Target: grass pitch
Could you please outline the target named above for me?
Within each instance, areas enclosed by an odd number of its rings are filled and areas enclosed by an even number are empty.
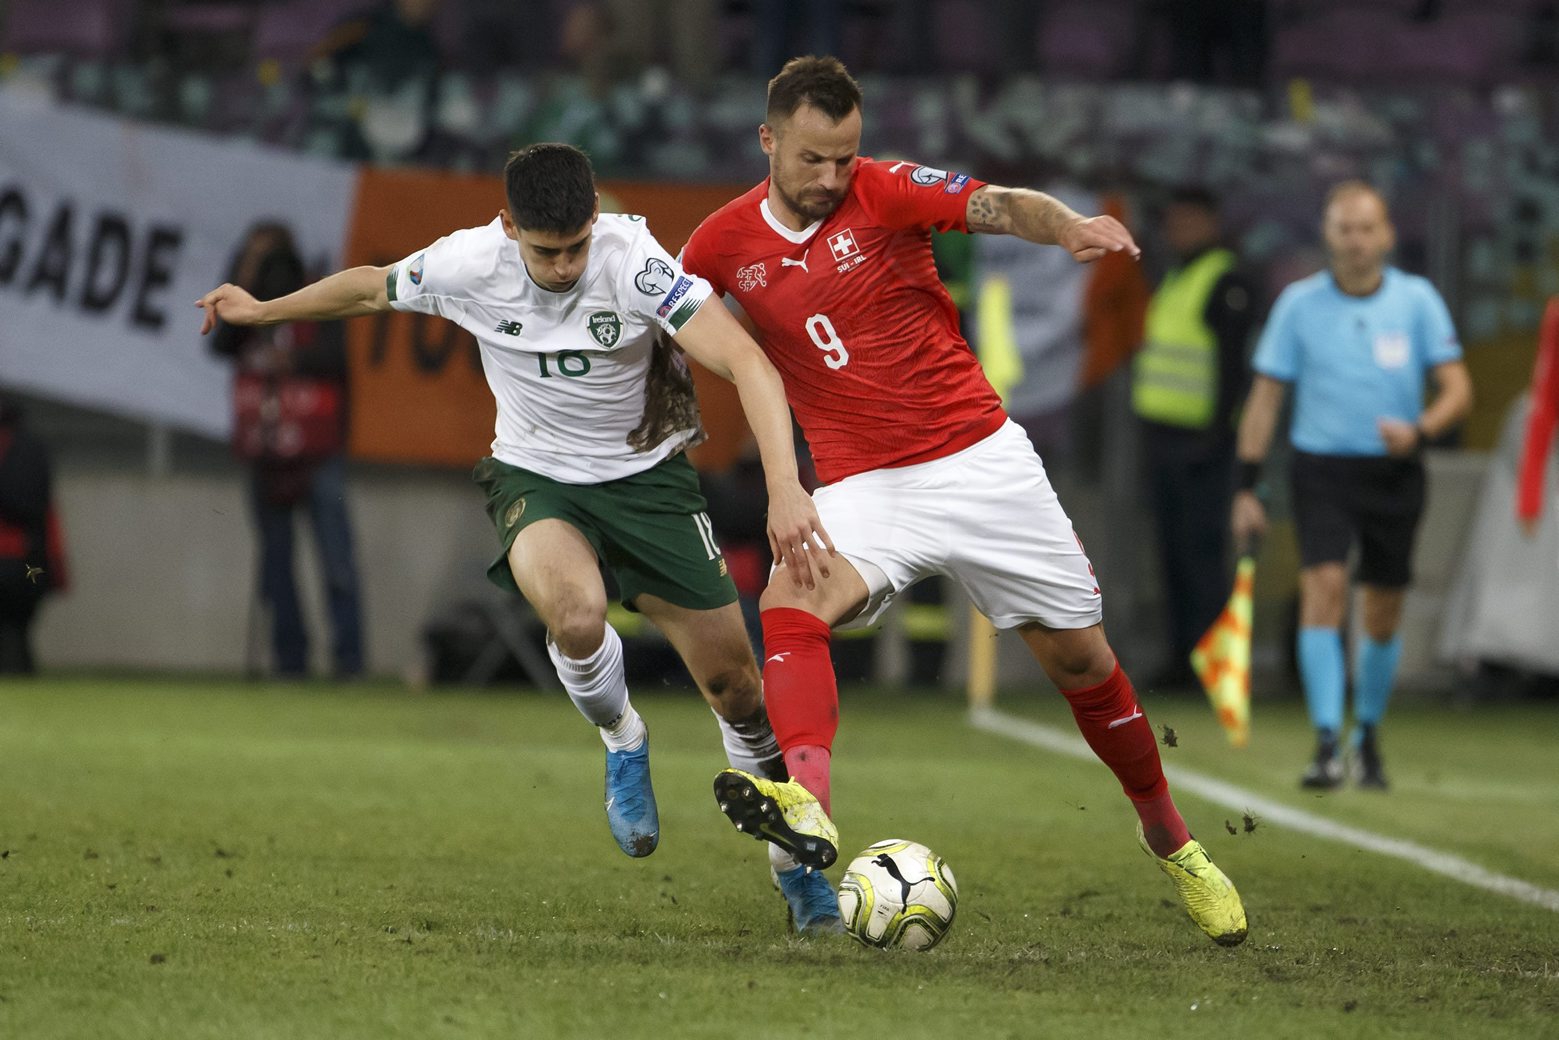
[[[1249,834],[1233,812],[1182,796],[1191,823],[1241,889],[1252,919],[1248,943],[1227,951],[1201,937],[1132,838],[1132,814],[1106,771],[970,730],[956,698],[847,689],[834,783],[845,856],[881,837],[914,837],[942,853],[958,876],[962,899],[953,934],[930,955],[870,952],[846,941],[788,939],[760,845],[735,836],[713,805],[708,782],[722,762],[714,720],[692,693],[636,697],[650,724],[663,845],[646,861],[621,856],[603,824],[600,742],[562,697],[181,682],[48,680],[0,687],[0,1038],[203,1037],[901,1037],[1170,1036],[1559,1036],[1559,914],[1461,885],[1406,864],[1262,825]],[[1229,752],[1200,701],[1148,700],[1153,721],[1174,725],[1180,742],[1164,758],[1369,829],[1422,842],[1547,887],[1559,887],[1559,777],[1550,754],[1555,708],[1496,706],[1466,714],[1409,706],[1393,714],[1385,745],[1395,790],[1308,798],[1293,785],[1309,745],[1298,707],[1258,705],[1252,749]],[[1003,708],[1070,725],[1058,698],[1003,704]]]

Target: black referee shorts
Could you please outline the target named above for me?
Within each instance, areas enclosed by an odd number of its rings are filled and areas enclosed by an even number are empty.
[[[1293,503],[1302,567],[1346,561],[1356,539],[1361,547],[1356,577],[1362,583],[1389,588],[1402,588],[1410,583],[1412,553],[1425,502],[1425,474],[1420,458],[1318,455],[1295,451],[1291,471]]]

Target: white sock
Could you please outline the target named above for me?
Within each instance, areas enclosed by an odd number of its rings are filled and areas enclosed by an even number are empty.
[[[731,766],[766,779],[781,781],[788,779],[788,771],[765,710],[761,701],[758,710],[748,718],[732,722],[716,714],[727,758]]]
[[[629,702],[623,665],[622,642],[614,629],[607,624],[602,645],[587,658],[577,660],[565,656],[549,637],[547,644],[548,653],[570,698],[584,717],[598,727],[604,742],[613,750],[634,750],[643,744],[646,733],[644,722]]]
[[[781,873],[794,869],[801,865],[792,854],[774,844],[769,843],[768,848],[770,865],[776,873]]]

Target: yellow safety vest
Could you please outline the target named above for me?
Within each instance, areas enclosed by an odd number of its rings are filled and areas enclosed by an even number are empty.
[[[1140,417],[1151,422],[1202,430],[1213,421],[1218,392],[1218,356],[1216,335],[1203,319],[1209,299],[1216,282],[1234,266],[1235,256],[1227,249],[1212,249],[1182,268],[1171,269],[1151,299],[1145,322],[1145,344],[1134,362],[1133,408]]]

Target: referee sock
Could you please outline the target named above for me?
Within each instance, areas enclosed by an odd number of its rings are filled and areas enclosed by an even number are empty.
[[[766,658],[763,668],[764,697],[768,715],[791,778],[817,797],[826,812],[830,812],[830,773],[831,745],[838,728],[838,690],[830,655],[831,627],[821,619],[801,609],[778,607],[765,610],[760,614]]]
[[[623,650],[620,638],[611,625],[605,625],[603,644],[585,659],[567,658],[549,637],[547,650],[568,695],[582,715],[597,727],[608,748],[615,751],[633,751],[643,744],[646,733],[644,722],[629,702],[623,663]]]
[[[1061,691],[1070,706],[1080,732],[1101,761],[1112,770],[1139,815],[1145,839],[1156,854],[1167,858],[1192,838],[1170,795],[1152,728],[1140,708],[1130,681],[1118,664],[1106,681],[1091,687]]]
[[[1381,721],[1393,688],[1401,653],[1401,636],[1397,635],[1383,642],[1367,637],[1363,642],[1356,664],[1355,687],[1355,714],[1359,725],[1373,727]]]
[[[1298,635],[1298,652],[1301,675],[1310,719],[1315,730],[1337,734],[1342,726],[1346,677],[1344,655],[1340,633],[1337,629],[1328,627],[1302,627]]]

